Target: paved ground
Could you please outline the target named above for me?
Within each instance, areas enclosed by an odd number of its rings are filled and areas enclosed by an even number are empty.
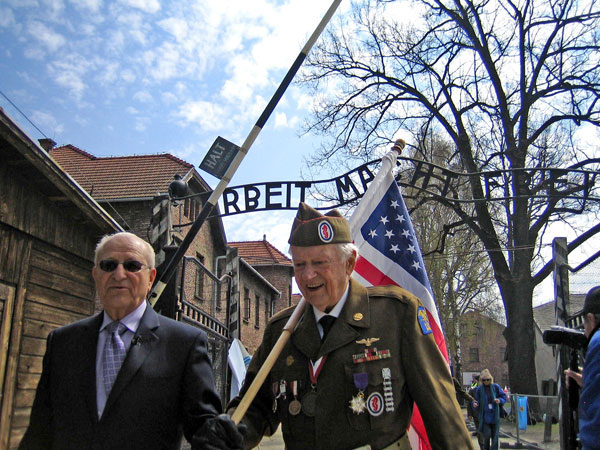
[[[552,450],[560,450],[559,432],[557,423],[552,428],[549,442],[544,442],[544,424],[540,423],[534,426],[529,426],[527,430],[519,430],[518,437],[515,424],[503,420],[501,424],[500,441],[500,448],[527,449]],[[284,445],[280,428],[273,436],[264,438],[261,443],[257,448],[262,449],[284,449]],[[476,436],[472,436],[472,438],[475,449],[479,449]],[[465,409],[463,409],[468,428],[472,428],[471,424],[467,422]]]

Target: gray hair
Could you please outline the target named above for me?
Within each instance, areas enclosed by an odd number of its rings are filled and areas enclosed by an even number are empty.
[[[358,247],[353,243],[341,243],[336,245],[339,251],[343,262],[348,261],[354,254],[357,259],[359,254]]]
[[[130,232],[117,232],[115,233],[108,234],[102,237],[96,246],[94,254],[94,264],[97,266],[99,262],[99,258],[102,251],[105,245],[109,242],[115,238],[123,236],[124,237],[130,237],[141,243],[143,247],[143,254],[145,257],[147,265],[150,269],[154,268],[155,264],[155,253],[153,247],[147,242],[136,235]]]

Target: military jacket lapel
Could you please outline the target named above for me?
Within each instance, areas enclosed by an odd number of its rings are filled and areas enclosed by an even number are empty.
[[[339,317],[334,323],[326,339],[318,351],[317,358],[323,355],[334,351],[337,349],[350,343],[358,338],[360,334],[355,327],[364,328],[368,328],[370,324],[369,304],[366,289],[357,282],[351,279],[348,297]]]
[[[317,355],[321,343],[313,311],[311,305],[307,303],[302,317],[297,327],[292,334],[292,342],[295,347],[308,358],[313,361],[317,359]]]
[[[370,319],[368,295],[365,288],[351,278],[347,301],[338,319],[334,324],[325,341],[321,344],[320,338],[311,304],[307,303],[300,323],[292,335],[292,341],[294,346],[310,359],[314,361],[325,354],[329,353],[357,339],[360,335],[354,327],[365,328],[370,327]]]

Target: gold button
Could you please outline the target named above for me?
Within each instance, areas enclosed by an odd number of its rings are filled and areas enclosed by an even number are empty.
[[[361,313],[357,313],[353,315],[353,319],[356,321],[358,321],[362,320],[363,316],[363,314]]]
[[[289,355],[286,359],[286,364],[288,367],[292,365],[294,362],[294,357],[291,355]]]

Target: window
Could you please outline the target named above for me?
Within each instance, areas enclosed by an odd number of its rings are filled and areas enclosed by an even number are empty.
[[[259,313],[260,315],[260,297],[257,293],[255,299],[255,328],[259,328],[260,324]]]
[[[250,315],[250,301],[249,290],[248,288],[244,288],[244,293],[243,314],[243,319],[246,323],[249,321]]]
[[[187,198],[184,202],[184,214],[187,218],[191,220],[195,220],[200,211],[200,203],[197,199],[193,198]]]
[[[470,348],[469,351],[469,361],[472,362],[479,362],[479,349],[477,348]]]
[[[271,314],[271,306],[270,308],[271,302],[267,299],[265,299],[265,328]]]
[[[197,299],[204,300],[204,271],[202,266],[196,266],[195,283],[195,290],[194,294]],[[204,257],[200,253],[196,253],[196,259],[203,265],[204,263]]]

